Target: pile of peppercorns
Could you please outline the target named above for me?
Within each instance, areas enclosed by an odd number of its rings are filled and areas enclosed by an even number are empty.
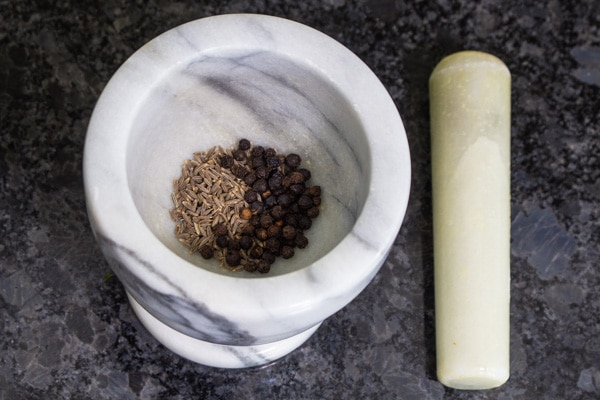
[[[225,224],[217,224],[213,229],[216,246],[226,250],[225,261],[231,268],[242,265],[245,271],[267,273],[278,256],[287,259],[294,256],[296,248],[304,249],[309,242],[304,232],[311,228],[313,219],[318,217],[321,200],[321,187],[316,185],[307,185],[312,176],[309,170],[301,167],[301,157],[297,154],[278,155],[276,149],[259,146],[252,146],[249,140],[241,139],[232,154],[223,156],[220,160],[221,167],[229,169],[236,177],[244,182],[249,188],[243,196],[249,206],[240,212],[240,218],[249,222],[243,227],[240,238],[229,237]]]

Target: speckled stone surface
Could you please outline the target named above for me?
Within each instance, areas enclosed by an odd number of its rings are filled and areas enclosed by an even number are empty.
[[[137,399],[475,399],[596,399],[600,397],[600,29],[600,4],[596,1],[550,1],[540,6],[517,1],[439,2],[366,0],[288,1],[176,1],[83,1],[37,2],[14,0],[0,3],[0,399]],[[134,50],[163,31],[193,19],[226,12],[257,12],[290,18],[321,30],[350,48],[372,68],[391,93],[405,122],[413,159],[413,186],[407,216],[389,258],[373,282],[354,302],[325,322],[311,339],[291,355],[267,367],[245,370],[219,370],[197,365],[176,356],[157,343],[135,319],[120,282],[111,277],[91,233],[85,210],[81,170],[83,140],[92,108],[109,77]],[[487,50],[505,60],[513,75],[512,190],[511,378],[503,387],[489,391],[467,392],[444,388],[435,378],[432,240],[427,80],[435,64],[446,54],[463,49]]]

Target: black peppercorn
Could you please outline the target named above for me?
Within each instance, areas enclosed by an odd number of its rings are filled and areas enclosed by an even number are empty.
[[[261,259],[264,250],[262,247],[258,246],[253,246],[249,253],[249,256],[255,259]]]
[[[235,150],[233,153],[233,158],[238,161],[242,161],[245,160],[246,156],[246,155],[245,151],[239,150]]]
[[[292,180],[289,173],[287,176],[286,174],[282,180],[282,185],[284,188],[288,188],[292,183]]]
[[[249,173],[248,169],[243,166],[236,164],[231,169],[233,173],[237,178],[242,179]]]
[[[298,221],[298,215],[293,213],[288,213],[285,217],[285,223],[293,227],[297,227]]]
[[[215,243],[218,247],[223,248],[227,248],[229,244],[229,237],[226,235],[220,235],[222,236],[218,236],[215,240]]]
[[[251,146],[250,140],[243,138],[239,140],[238,145],[238,149],[244,151],[249,150]]]
[[[284,178],[282,173],[278,171],[275,171],[268,180],[268,184],[271,190],[276,189],[282,186],[283,177]]]
[[[258,263],[256,271],[257,270],[260,273],[267,273],[269,272],[271,268],[271,264],[266,261],[262,260]]]
[[[311,179],[311,173],[308,169],[302,168],[298,170],[303,176],[305,181],[307,181]]]
[[[280,160],[279,157],[275,156],[269,156],[271,157],[266,157],[265,164],[266,162],[266,167],[273,169],[277,168],[280,164]]]
[[[241,264],[241,256],[239,250],[228,249],[226,253],[225,260],[228,265],[232,267],[235,267]]]
[[[273,195],[278,196],[284,193],[287,190],[282,186],[280,186],[276,188],[271,188],[271,190]]]
[[[296,246],[300,249],[303,249],[307,247],[309,242],[305,235],[301,232],[300,232],[296,235],[295,242]]]
[[[277,168],[278,169],[274,169],[271,173],[271,177],[276,176],[280,178],[283,178],[285,175],[283,171],[281,169]]]
[[[276,256],[269,250],[268,249],[264,249],[261,259],[270,263],[271,265],[274,261],[275,263]]]
[[[257,214],[261,213],[264,209],[264,206],[262,202],[258,200],[251,203],[250,208],[251,212]]]
[[[277,197],[277,203],[283,207],[288,207],[294,201],[293,197],[289,194],[287,193],[283,193]]]
[[[290,184],[295,184],[304,183],[306,179],[305,178],[304,174],[299,171],[293,171],[288,175],[290,179]]]
[[[255,173],[251,172],[248,172],[243,179],[245,184],[249,186],[250,186],[256,181],[257,177]]]
[[[276,156],[277,153],[275,149],[273,148],[267,148],[265,151],[264,156],[265,158],[272,157]]]
[[[243,227],[241,232],[243,236],[244,235],[253,235],[255,231],[255,227],[250,223]]]
[[[268,239],[268,236],[267,229],[260,227],[262,228],[257,228],[255,232],[256,238],[257,238],[262,241],[264,241]]]
[[[285,160],[286,164],[292,168],[297,168],[301,163],[301,158],[299,155],[294,153],[291,153],[287,155]]]
[[[255,168],[254,172],[259,179],[267,179],[269,175],[269,170],[266,165],[262,165]]]
[[[276,238],[272,237],[272,238],[267,239],[265,243],[265,248],[274,253],[278,252],[280,249],[280,241]]]
[[[253,157],[251,163],[252,168],[255,169],[257,168],[265,165],[265,162],[263,158],[261,157]]]
[[[216,237],[220,236],[225,235],[228,233],[228,229],[226,225],[223,223],[219,223],[212,227],[212,231],[213,233]]]
[[[259,215],[254,215],[250,218],[249,222],[252,226],[256,228],[260,226],[260,219]]]
[[[271,215],[265,213],[260,216],[260,224],[262,228],[268,229],[273,223],[273,219],[271,216]]]
[[[259,200],[259,195],[256,191],[250,190],[248,190],[244,195],[244,200],[248,203],[250,204],[258,200]]]
[[[210,259],[213,257],[214,253],[214,252],[213,248],[209,245],[206,244],[200,247],[200,252],[201,256],[205,259]]]
[[[285,239],[290,240],[294,239],[297,233],[297,232],[296,228],[290,225],[287,225],[283,227],[282,231],[282,235]]]
[[[312,225],[312,221],[309,216],[304,215],[300,215],[298,219],[298,228],[302,230],[309,230]]]
[[[248,260],[244,266],[244,270],[248,272],[254,272],[257,270],[258,264],[258,263],[254,261]]]
[[[312,197],[316,197],[321,196],[321,187],[317,185],[313,185],[315,186],[309,186],[311,187],[307,188],[307,193],[305,193],[309,195]]]
[[[314,218],[318,217],[320,212],[318,207],[311,207],[306,211],[306,215],[309,217],[314,219]]]
[[[277,237],[280,235],[281,229],[280,227],[274,224],[267,228],[267,234],[269,238],[276,237]]]
[[[247,250],[251,248],[253,244],[253,241],[250,235],[242,235],[239,241],[239,245],[241,249]]]
[[[289,212],[298,213],[301,211],[299,206],[298,206],[297,202],[295,202],[291,204],[288,209]]]
[[[297,183],[299,184],[293,184],[289,186],[289,191],[295,195],[299,195],[303,193],[305,190],[305,185],[301,183]]]
[[[251,153],[252,157],[259,158],[263,156],[264,154],[264,148],[261,146],[254,146],[251,151]]]
[[[275,205],[271,210],[271,215],[274,219],[278,220],[282,219],[285,215],[286,214],[286,210],[280,205]]]
[[[319,206],[321,203],[321,198],[320,196],[316,196],[312,198],[313,202],[313,203],[315,206]]]
[[[277,202],[276,196],[274,195],[272,195],[263,200],[264,206],[266,209],[270,209],[277,205],[276,201]]]
[[[220,162],[221,167],[226,168],[231,168],[234,164],[234,159],[233,157],[229,155],[226,155],[221,157]]]
[[[252,187],[256,192],[261,193],[265,192],[268,188],[267,181],[264,179],[257,179],[252,185]]]
[[[298,200],[297,203],[300,208],[305,209],[311,208],[313,205],[313,201],[311,197],[307,195],[301,195]]]
[[[282,246],[281,251],[281,255],[284,259],[288,259],[293,257],[295,253],[294,248],[290,246],[284,245],[286,246]]]

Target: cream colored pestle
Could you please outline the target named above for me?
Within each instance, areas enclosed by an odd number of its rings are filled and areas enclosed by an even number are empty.
[[[437,367],[438,380],[446,386],[458,389],[488,389],[502,385],[509,378],[509,342],[510,332],[509,313],[510,289],[510,72],[503,62],[490,54],[473,51],[464,51],[447,56],[436,66],[429,80],[430,100],[434,243],[435,312]]]

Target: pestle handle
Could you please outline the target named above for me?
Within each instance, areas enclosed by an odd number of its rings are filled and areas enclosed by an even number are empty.
[[[473,51],[463,51],[444,58],[435,68],[429,80],[430,102],[432,169],[436,346],[438,379],[446,386],[458,389],[488,389],[502,385],[509,378],[509,343],[510,333],[509,314],[510,292],[510,92],[511,80],[509,70],[501,60],[490,54]]]

